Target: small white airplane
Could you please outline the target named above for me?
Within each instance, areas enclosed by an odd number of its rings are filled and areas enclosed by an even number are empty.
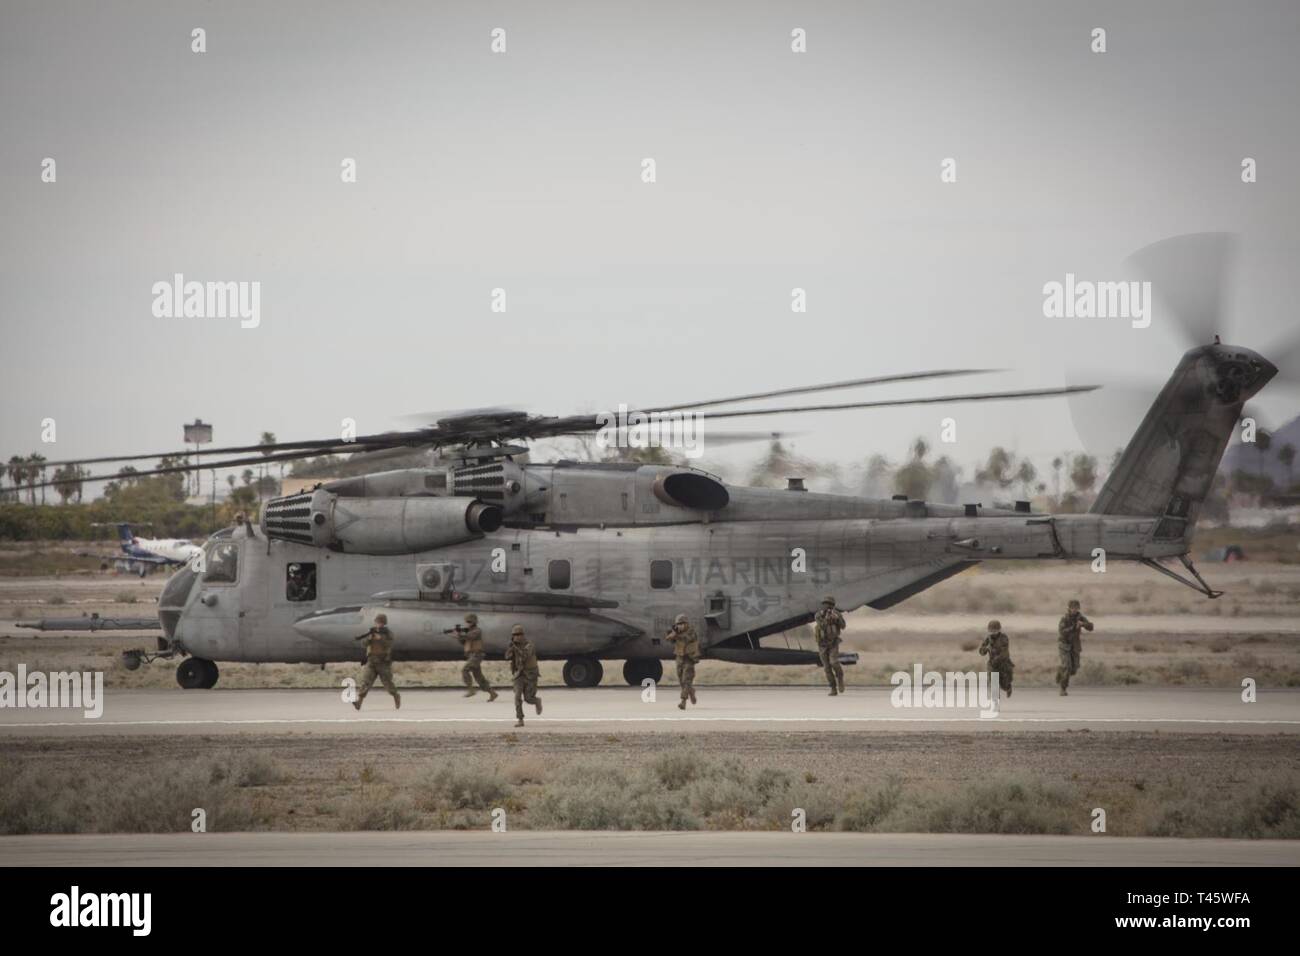
[[[79,552],[84,556],[98,557],[105,562],[113,561],[118,569],[137,573],[142,577],[155,568],[189,564],[202,554],[202,547],[186,539],[156,539],[139,537],[134,534],[129,523],[116,524],[119,534],[120,554],[94,554],[87,552]]]

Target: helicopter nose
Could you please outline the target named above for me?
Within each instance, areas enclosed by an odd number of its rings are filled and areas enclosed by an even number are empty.
[[[165,639],[169,642],[174,639],[176,630],[181,614],[180,610],[159,610],[159,618],[161,626]]]

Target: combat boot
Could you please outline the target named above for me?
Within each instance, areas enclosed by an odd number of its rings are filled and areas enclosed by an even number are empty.
[[[537,715],[541,715],[543,710],[542,701],[539,695],[535,700],[535,706]]]
[[[359,698],[353,701],[352,703],[355,709],[359,711],[361,709],[362,703],[361,699]]]
[[[497,699],[499,695],[495,690],[489,689],[488,692],[489,696],[488,698],[488,702],[491,702]]]
[[[684,710],[686,709],[687,702],[686,698],[682,698],[679,703],[678,706],[679,709]]]
[[[693,687],[689,689],[689,697],[691,704],[697,704],[696,694]]]
[[[842,694],[845,692],[845,686],[843,676],[837,676],[838,692]]]
[[[401,700],[400,693],[394,695],[395,705],[395,709],[400,709],[401,705]]]
[[[831,685],[829,692],[829,696],[838,696],[838,691],[836,685]]]
[[[465,691],[463,695],[465,697],[470,697],[474,696],[477,692],[477,688],[471,686],[467,686]]]
[[[521,718],[516,721],[514,727],[524,727],[525,725],[524,720]]]
[[[1067,688],[1064,685],[1060,687],[1059,696],[1068,696]]]

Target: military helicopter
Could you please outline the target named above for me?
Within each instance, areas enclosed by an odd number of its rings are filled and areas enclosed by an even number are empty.
[[[205,543],[202,557],[172,576],[158,600],[162,631],[156,655],[128,652],[127,666],[152,657],[182,656],[176,679],[184,688],[211,688],[218,679],[217,661],[329,663],[356,659],[355,638],[382,609],[397,639],[398,660],[458,660],[461,646],[449,632],[469,610],[478,615],[489,657],[502,656],[512,624],[522,623],[544,659],[563,659],[565,683],[582,688],[601,682],[604,660],[621,660],[628,683],[659,677],[672,646],[662,638],[679,612],[696,619],[707,658],[745,663],[812,664],[813,652],[761,645],[761,639],[809,623],[825,592],[834,592],[842,609],[888,608],[986,559],[1092,559],[1099,547],[1112,559],[1138,560],[1214,598],[1187,557],[1191,530],[1242,405],[1276,373],[1272,365],[1253,351],[1217,343],[1189,350],[1183,357],[1087,515],[1035,515],[1023,501],[1008,509],[860,497],[734,486],[700,469],[629,462],[521,464],[518,440],[596,430],[596,417],[545,418],[505,411],[446,418],[430,428],[337,441],[283,443],[262,460],[286,460],[338,450],[381,451],[426,444],[441,452],[433,465],[339,479],[268,501],[259,520],[219,531]],[[1070,394],[1074,388],[815,406],[820,409]],[[715,413],[713,417],[772,414],[772,408]],[[1178,557],[1194,581],[1158,562]],[[203,468],[235,466],[254,459],[232,459],[215,466],[210,457]]]
[[[521,462],[530,440],[595,433],[609,425],[608,416],[548,417],[497,409],[446,416],[426,427],[376,435],[211,449],[201,467],[210,469],[344,452],[383,455],[414,448],[430,449],[430,464],[334,480],[268,501],[259,517],[213,534],[199,559],[172,575],[158,601],[162,633],[155,653],[127,652],[125,664],[178,655],[177,682],[184,688],[213,688],[220,662],[331,663],[357,660],[356,638],[382,609],[396,638],[396,660],[458,660],[462,651],[451,630],[471,611],[477,614],[489,658],[502,658],[512,625],[522,623],[543,659],[563,660],[566,685],[585,688],[601,683],[604,661],[620,661],[629,684],[660,678],[672,650],[664,637],[677,613],[686,613],[697,625],[705,658],[751,664],[814,664],[815,652],[761,644],[761,640],[810,623],[825,593],[834,593],[842,610],[889,608],[985,560],[1093,560],[1098,555],[1140,562],[1211,598],[1217,597],[1188,558],[1193,527],[1242,408],[1278,371],[1261,354],[1215,341],[1185,352],[1086,514],[1037,514],[1022,500],[1009,509],[827,494],[802,490],[740,487],[694,467],[616,462]],[[734,409],[718,407],[790,395],[968,374],[980,370],[958,369],[892,375],[644,409],[646,418],[711,408],[710,420],[806,412],[1076,395],[1088,386],[814,405]],[[84,460],[77,464],[162,457],[153,454]],[[186,471],[194,465],[140,471],[142,475]],[[1178,559],[1187,576],[1161,562]],[[253,454],[213,462],[215,454]]]

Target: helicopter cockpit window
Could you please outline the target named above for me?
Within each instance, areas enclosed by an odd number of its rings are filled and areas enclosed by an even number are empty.
[[[316,579],[317,567],[315,563],[301,562],[287,564],[286,573],[286,598],[293,602],[307,602],[316,600]]]
[[[219,541],[213,543],[206,558],[206,569],[202,579],[205,584],[235,583],[238,575],[239,545],[232,541]]]
[[[568,590],[571,585],[571,566],[569,560],[553,560],[548,563],[548,585],[551,590]]]

